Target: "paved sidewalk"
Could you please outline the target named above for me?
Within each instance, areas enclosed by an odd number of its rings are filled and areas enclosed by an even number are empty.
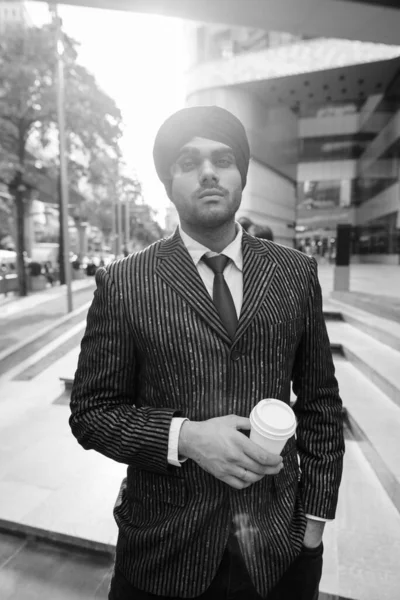
[[[83,546],[106,549],[115,544],[117,531],[112,514],[120,483],[126,471],[126,465],[120,465],[95,452],[85,452],[72,436],[69,425],[69,396],[59,378],[64,373],[74,372],[79,351],[77,347],[51,365],[29,382],[16,380],[7,374],[0,379],[0,521],[11,521],[25,528],[36,528],[44,532],[55,532],[59,539],[75,541],[80,539]]]
[[[5,352],[16,345],[28,340],[33,336],[41,334],[44,329],[56,324],[61,319],[67,315],[67,302],[65,286],[59,286],[22,298],[16,297],[12,300],[0,305],[0,353]],[[72,282],[73,300],[73,310],[77,310],[92,299],[95,286],[94,278],[86,279]]]
[[[392,320],[400,323],[400,266],[380,265],[350,265],[350,283],[348,292],[334,292],[334,265],[320,264],[318,269],[320,281],[324,297],[325,306],[329,305],[329,299],[334,299],[372,314]]]
[[[5,533],[0,532],[0,587],[2,600],[106,600],[113,567],[112,557],[89,553],[62,547],[33,539],[28,539]]]
[[[400,266],[382,265],[356,265],[350,265],[350,293],[374,295],[375,296],[386,296],[392,298],[398,299],[400,295]],[[319,264],[318,268],[319,278],[324,295],[328,295],[333,291],[334,275],[335,265]]]
[[[65,307],[65,311],[67,311],[67,294],[66,287],[57,284],[42,291],[31,293],[25,297],[21,297],[14,295],[5,297],[4,295],[0,296],[0,319],[6,319],[14,316],[18,314],[48,303],[53,300],[60,299],[64,299]],[[83,289],[94,287],[94,277],[79,280],[75,280],[71,282],[72,294]]]

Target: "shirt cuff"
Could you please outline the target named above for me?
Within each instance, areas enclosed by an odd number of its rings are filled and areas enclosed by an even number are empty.
[[[309,519],[312,520],[324,522],[329,522],[333,521],[333,519],[329,519],[323,518],[308,514],[304,515]]]
[[[186,458],[179,458],[178,453],[178,447],[180,430],[183,423],[189,419],[178,417],[174,417],[171,421],[170,429],[169,433],[168,450],[168,458],[167,456],[168,463],[174,466],[180,467],[182,463],[186,461]]]

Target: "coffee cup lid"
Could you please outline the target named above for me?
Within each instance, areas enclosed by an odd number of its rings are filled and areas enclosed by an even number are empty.
[[[250,417],[252,424],[262,433],[268,434],[279,437],[287,437],[294,434],[296,427],[296,420],[295,415],[290,406],[281,400],[273,399],[264,399],[257,404],[252,411]]]

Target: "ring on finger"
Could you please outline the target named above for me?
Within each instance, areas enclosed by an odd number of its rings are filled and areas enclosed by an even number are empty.
[[[244,470],[242,478],[245,482],[247,478],[247,476],[248,471],[245,467]]]

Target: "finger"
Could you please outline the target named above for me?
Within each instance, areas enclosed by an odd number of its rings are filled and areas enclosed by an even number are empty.
[[[264,477],[264,472],[263,474],[259,474],[247,469],[241,468],[240,469],[240,470],[235,473],[235,476],[240,479],[242,479],[245,483],[249,483],[251,484],[255,483],[260,480]]]
[[[258,475],[263,476],[266,474],[266,470],[268,467],[254,460],[249,457],[243,452],[237,459],[234,464],[235,470],[235,475],[237,468],[241,469],[245,469]]]
[[[248,457],[262,465],[268,467],[275,467],[281,464],[283,460],[281,455],[273,454],[269,452],[257,444],[253,442],[248,438],[246,436],[242,436],[240,443],[244,452]]]
[[[245,455],[244,454],[243,458],[239,464],[239,466],[253,473],[262,477],[266,475],[271,475],[279,473],[283,467],[283,463],[282,462],[275,466],[266,466],[256,461],[252,460]]]
[[[240,490],[248,487],[256,483],[262,479],[265,475],[259,475],[253,472],[243,469],[241,469],[234,474],[236,475],[230,475],[231,480],[235,480],[235,486],[238,480],[242,483],[238,485]]]
[[[280,473],[280,472],[284,467],[283,463],[273,467],[270,466],[265,468],[265,475],[276,475]]]
[[[226,477],[235,477],[243,480],[247,482],[248,480],[251,484],[261,479],[267,475],[277,475],[283,468],[283,462],[275,466],[269,466],[261,465],[258,463],[249,459],[244,455],[239,459],[230,463],[229,469],[226,470]]]
[[[244,481],[238,477],[232,476],[228,476],[222,480],[231,487],[238,490],[244,489],[251,486],[253,482],[249,481],[249,482]]]
[[[245,430],[250,430],[250,421],[248,418],[244,417],[237,416],[235,415],[233,420],[233,426],[238,430],[242,429]]]
[[[232,487],[239,490],[247,488],[259,481],[265,476],[265,474],[261,475],[248,470],[242,469],[236,471],[234,474],[227,475],[221,479],[223,481]],[[273,475],[280,471],[281,467],[276,468],[272,468],[268,469],[271,471],[269,474]]]
[[[244,468],[240,467],[234,474],[234,476],[238,477],[247,483],[247,482],[254,483],[261,480],[267,475],[277,475],[283,469],[283,464],[278,467],[268,467],[261,473]]]

